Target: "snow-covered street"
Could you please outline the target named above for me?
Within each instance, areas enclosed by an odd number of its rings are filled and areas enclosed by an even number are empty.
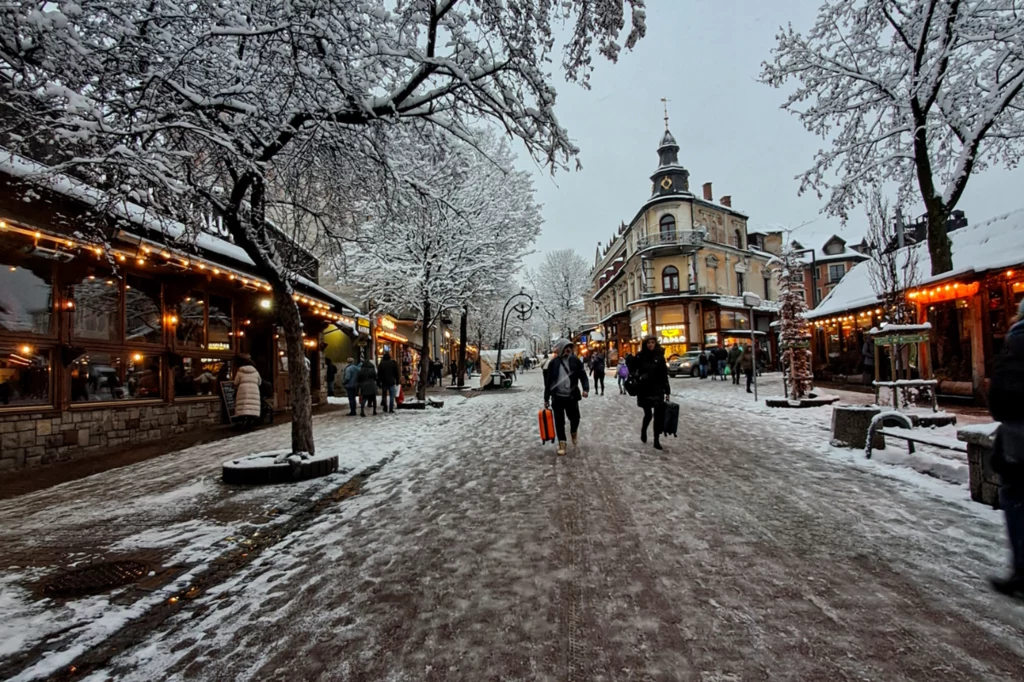
[[[14,585],[34,576],[27,567],[4,569],[4,659],[38,643],[11,628],[31,624],[38,639],[58,635],[15,679],[66,668],[79,652],[120,630],[120,654],[82,659],[87,680],[222,679],[465,680],[777,680],[872,679],[1016,680],[1024,666],[1024,607],[989,593],[984,577],[1004,571],[1007,553],[1000,514],[968,500],[964,487],[828,446],[827,420],[811,410],[768,411],[730,384],[684,379],[672,381],[681,403],[681,435],[662,454],[638,442],[639,409],[618,391],[586,400],[580,448],[561,459],[534,434],[541,375],[530,372],[513,390],[453,402],[440,411],[363,421],[328,415],[316,422],[321,446],[361,453],[344,468],[353,469],[394,454],[354,498],[329,494],[348,477],[288,488],[253,489],[226,497],[212,473],[231,441],[198,447],[210,465],[196,478],[192,451],[129,467],[4,503],[4,567],[11,566],[10,546],[46,548],[76,529],[121,527],[109,543],[121,551],[176,547],[174,561],[195,569],[241,525],[187,516],[203,493],[258,507],[279,504],[315,484],[328,502],[254,559],[175,606],[176,611],[149,629],[128,624],[144,608],[107,595],[58,605],[33,600]],[[145,493],[145,482],[159,475],[178,478],[174,495]],[[189,587],[187,570],[173,585],[153,593],[157,603]],[[104,484],[111,490],[103,504],[95,491]]]

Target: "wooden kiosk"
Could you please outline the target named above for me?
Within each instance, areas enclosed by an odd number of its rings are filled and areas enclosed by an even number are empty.
[[[903,393],[904,408],[916,403],[921,399],[930,401],[933,412],[938,412],[937,403],[937,381],[930,376],[930,356],[931,324],[927,322],[922,324],[908,325],[896,325],[883,323],[880,328],[876,327],[867,332],[873,340],[875,373],[873,385],[875,389],[875,404],[881,405],[880,399],[883,388],[891,390],[891,405],[893,410],[900,410],[900,394]],[[909,349],[912,345],[917,347],[917,358],[924,360],[917,363],[929,376],[921,376],[917,379],[913,379]],[[881,381],[881,371],[883,359],[883,349],[888,349],[888,359],[891,381]],[[908,350],[904,357],[904,349]]]

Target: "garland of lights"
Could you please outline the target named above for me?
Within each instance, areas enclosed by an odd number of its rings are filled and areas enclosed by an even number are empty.
[[[159,245],[139,238],[139,249],[135,254],[114,248],[110,249],[67,238],[20,227],[0,219],[0,231],[20,234],[33,238],[36,244],[45,239],[52,241],[58,248],[87,250],[92,252],[99,258],[105,257],[112,258],[121,263],[125,263],[130,259],[135,260],[137,266],[144,266],[150,258],[155,262],[158,257],[165,261],[157,265],[167,265],[186,270],[196,269],[214,277],[223,276],[229,281],[237,281],[245,289],[251,287],[255,291],[272,291],[272,286],[267,282],[251,276],[187,254],[184,258]],[[316,298],[296,294],[291,296],[296,302],[309,306],[313,314],[337,323],[343,321],[343,316],[332,310],[332,305]],[[65,310],[74,310],[74,300],[67,299],[60,307]],[[269,309],[270,301],[265,299],[260,302],[262,308]],[[176,323],[176,316],[170,316],[169,321]]]

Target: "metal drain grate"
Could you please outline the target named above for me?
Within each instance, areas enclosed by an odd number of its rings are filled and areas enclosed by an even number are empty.
[[[131,560],[123,560],[90,565],[58,575],[44,584],[43,593],[49,597],[68,598],[98,593],[139,581],[148,574],[151,569],[147,563]]]

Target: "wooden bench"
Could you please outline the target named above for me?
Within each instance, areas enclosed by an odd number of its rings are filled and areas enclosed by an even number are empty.
[[[962,453],[966,456],[967,452],[967,446],[964,442],[935,435],[922,429],[915,429],[909,417],[897,412],[887,412],[878,415],[873,419],[868,431],[867,440],[865,449],[867,458],[871,458],[872,454],[874,437],[878,435],[907,441],[909,454],[915,453],[915,443]],[[884,426],[885,421],[895,421],[901,423],[902,427]]]

